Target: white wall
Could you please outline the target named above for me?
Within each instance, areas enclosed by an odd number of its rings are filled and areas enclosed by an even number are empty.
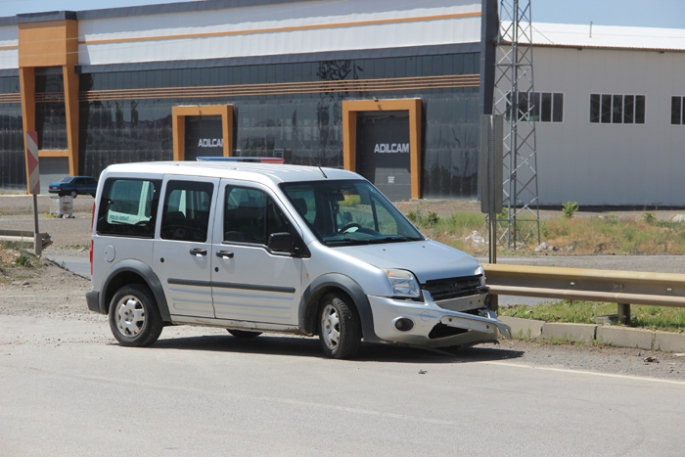
[[[575,200],[581,205],[636,205],[685,206],[685,125],[671,125],[671,96],[685,96],[685,53],[648,51],[552,48],[536,47],[534,51],[534,80],[536,92],[564,92],[564,121],[560,123],[536,123],[539,196],[541,205],[556,205]],[[589,122],[590,96],[592,94],[646,95],[645,124],[606,124]]]
[[[0,70],[11,69],[18,69],[18,49],[1,49],[1,48],[9,46],[18,47],[18,25],[11,25],[9,26],[0,26],[0,66]]]
[[[411,46],[480,42],[481,24],[481,1],[477,0],[356,0],[349,1],[327,0],[319,2],[303,2],[196,12],[102,19],[80,20],[79,26],[79,60],[79,64],[94,65],[143,62],[206,59],[383,48]],[[478,13],[475,17],[412,21],[407,19],[459,14]],[[205,33],[214,34],[227,32],[231,35],[199,37],[195,35]],[[393,22],[364,26],[365,22],[389,20]],[[117,40],[116,43],[97,43],[98,40]],[[154,39],[181,35],[178,39]],[[349,24],[342,28],[336,24]],[[150,41],[135,41],[142,38]],[[261,29],[261,33],[250,32]]]

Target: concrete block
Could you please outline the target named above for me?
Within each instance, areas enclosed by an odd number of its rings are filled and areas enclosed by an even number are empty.
[[[657,331],[655,334],[653,349],[668,352],[685,352],[685,334],[681,334]]]
[[[544,323],[542,330],[542,338],[553,338],[564,339],[574,341],[592,342],[595,338],[597,326],[589,324],[559,323]]]
[[[596,333],[596,340],[605,342],[613,346],[621,347],[638,348],[647,350],[651,350],[653,346],[654,335],[653,331],[612,326],[598,326]]]
[[[511,327],[512,334],[514,337],[533,338],[538,338],[542,333],[542,327],[545,322],[537,320],[505,316],[499,316],[498,319]]]

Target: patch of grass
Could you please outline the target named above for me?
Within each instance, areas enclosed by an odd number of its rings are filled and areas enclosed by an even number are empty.
[[[14,267],[35,268],[43,266],[43,265],[39,258],[27,249],[29,245],[28,243],[10,242],[0,243],[0,265],[4,267]]]
[[[555,302],[549,302],[534,306],[519,305],[510,307],[500,308],[500,315],[541,320],[547,322],[558,322],[594,324],[593,317],[617,313],[617,305],[612,303],[577,301],[562,300]],[[685,308],[649,306],[643,305],[633,305],[630,313],[635,316],[629,323],[630,327],[680,332],[685,330]]]
[[[642,216],[634,219],[622,219],[614,214],[604,216],[585,218],[559,216],[540,221],[540,229],[542,240],[559,249],[556,254],[571,252],[575,255],[602,254],[621,254],[625,255],[646,254],[663,254],[680,255],[685,254],[685,222],[655,221],[649,216]],[[484,214],[468,211],[459,212],[449,216],[440,217],[434,212],[422,213],[421,208],[407,212],[407,217],[429,237],[474,255],[481,255],[487,252],[487,246],[483,243],[474,243],[470,237],[475,230],[480,237],[486,238]],[[508,251],[501,246],[497,249],[504,255],[517,255],[531,253],[528,249]]]

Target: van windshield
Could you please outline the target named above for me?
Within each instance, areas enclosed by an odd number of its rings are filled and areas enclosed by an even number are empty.
[[[338,246],[379,243],[391,243],[424,240],[423,236],[376,188],[366,181],[358,180],[333,180],[293,183],[284,183],[280,185],[287,197],[320,241],[329,246]]]

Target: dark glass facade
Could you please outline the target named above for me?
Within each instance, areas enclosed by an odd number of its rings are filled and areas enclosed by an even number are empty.
[[[342,104],[344,100],[408,98],[420,98],[422,102],[422,198],[471,198],[477,196],[477,180],[479,136],[479,87],[431,88],[424,84],[410,84],[376,92],[354,91],[323,92],[312,84],[310,93],[294,93],[278,89],[279,84],[298,82],[343,81],[471,74],[479,74],[479,53],[444,55],[241,66],[109,72],[80,74],[80,92],[104,90],[179,88],[257,84],[271,85],[268,93],[238,96],[191,98],[156,98],[141,96],[137,99],[119,99],[104,101],[84,101],[80,102],[79,131],[79,167],[82,174],[96,176],[109,164],[123,162],[173,160],[172,107],[179,105],[206,105],[231,104],[234,111],[234,151],[236,155],[283,156],[287,163],[343,167]],[[52,102],[45,102],[41,114],[43,148],[66,149],[66,140],[56,133],[66,130],[66,124]],[[62,81],[46,76],[44,93]],[[18,108],[18,131],[21,138],[20,108]]]
[[[26,182],[24,147],[21,103],[0,103],[0,188],[11,189],[26,189]],[[9,94],[19,94],[19,77],[0,77],[0,93]]]
[[[66,128],[66,108],[64,100],[64,88],[63,77],[59,68],[52,69],[38,69],[36,76],[36,93],[41,95],[36,104],[36,126],[39,149],[44,150],[64,150],[68,149]]]

